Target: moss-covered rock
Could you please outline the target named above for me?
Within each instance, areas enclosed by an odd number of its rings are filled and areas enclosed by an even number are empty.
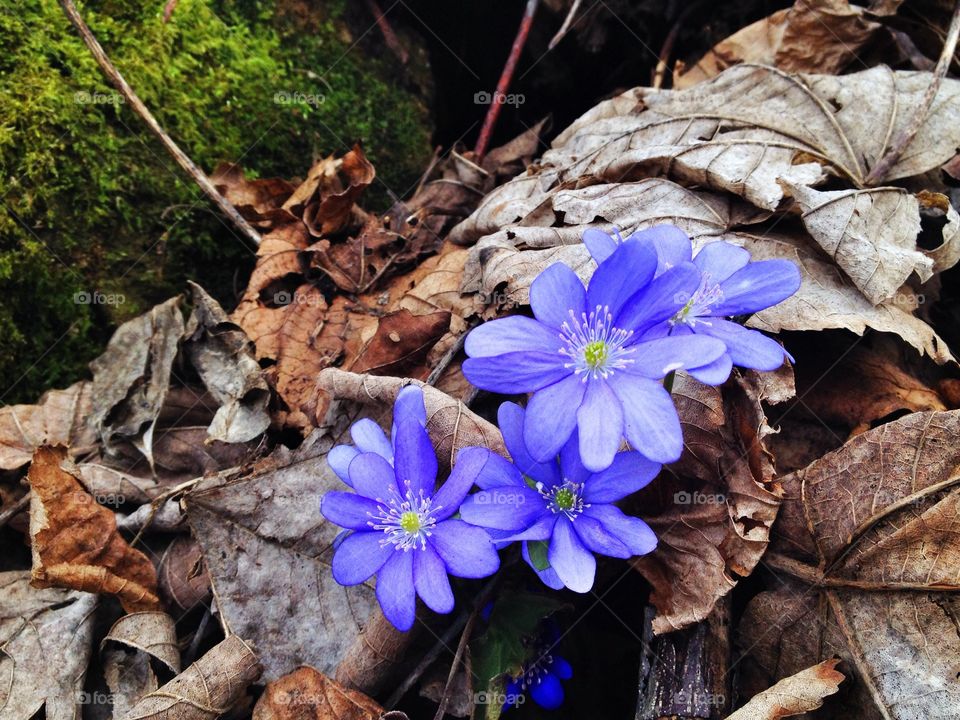
[[[229,306],[252,264],[253,248],[221,219],[104,78],[55,0],[22,0],[15,13],[0,14],[0,224],[0,401],[30,400],[48,386],[63,385],[84,372],[86,362],[98,353],[112,326],[182,288],[185,278],[197,279]],[[313,157],[343,151],[360,138],[381,179],[371,200],[386,205],[390,189],[401,195],[420,174],[430,154],[428,113],[422,90],[404,79],[392,56],[378,57],[350,29],[345,2],[320,3],[321,9],[297,12],[265,2],[179,0],[167,22],[161,1],[120,0],[84,4],[81,10],[109,56],[168,132],[202,168],[212,169],[220,160],[238,161],[253,174],[289,176],[305,172]]]

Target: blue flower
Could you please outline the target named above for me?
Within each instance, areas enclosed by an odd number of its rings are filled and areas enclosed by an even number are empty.
[[[672,398],[658,381],[677,368],[690,369],[710,365],[726,351],[723,343],[711,337],[664,337],[658,327],[681,311],[700,281],[700,272],[692,262],[681,263],[656,277],[657,254],[648,243],[624,243],[600,263],[586,289],[571,268],[559,263],[546,268],[530,286],[530,302],[535,318],[513,316],[487,322],[472,330],[466,339],[463,371],[468,380],[481,389],[507,394],[533,392],[526,412],[526,444],[534,459],[545,462],[555,456],[577,428],[583,464],[595,472],[610,466],[625,436],[633,448],[656,462],[673,462],[682,452],[682,432]]]
[[[476,481],[480,491],[466,498],[460,508],[461,517],[468,523],[488,529],[494,539],[500,542],[523,541],[522,555],[547,585],[555,589],[566,587],[580,593],[589,591],[593,585],[596,567],[594,553],[619,558],[627,558],[652,552],[657,542],[654,532],[642,520],[625,515],[613,503],[644,487],[657,475],[661,466],[637,452],[620,452],[608,469],[594,474],[581,463],[576,430],[561,450],[559,458],[541,463],[530,455],[525,437],[525,411],[514,403],[502,403],[498,415],[499,425],[513,464],[491,453]],[[549,567],[544,570],[537,569],[530,557],[529,541],[548,541],[547,556]]]
[[[787,260],[751,261],[747,250],[724,241],[706,243],[693,258],[691,241],[683,231],[673,225],[660,225],[633,234],[624,241],[616,230],[613,237],[599,230],[588,229],[582,239],[595,260],[601,262],[613,255],[623,244],[644,244],[655,248],[658,258],[658,275],[692,261],[700,273],[700,281],[681,309],[658,328],[662,336],[702,335],[717,338],[725,344],[727,352],[707,366],[689,369],[689,373],[706,384],[717,385],[725,381],[733,365],[765,371],[778,369],[788,356],[778,343],[759,332],[730,321],[726,317],[754,313],[777,304],[795,293],[800,286],[801,276],[795,264]]]
[[[386,619],[403,632],[414,624],[417,594],[429,608],[439,613],[448,613],[454,608],[454,598],[447,574],[467,578],[484,578],[499,569],[499,558],[487,532],[452,517],[492,455],[484,448],[462,448],[448,480],[434,493],[438,462],[425,428],[426,418],[421,389],[409,385],[399,393],[394,408],[392,442],[368,419],[354,424],[351,434],[357,447],[339,446],[327,458],[337,474],[357,492],[330,491],[322,498],[321,511],[325,518],[351,531],[337,546],[332,563],[333,576],[340,585],[357,585],[377,574],[376,595]]]
[[[573,673],[571,663],[552,651],[559,639],[559,633],[551,624],[548,628],[540,647],[533,660],[523,665],[520,672],[515,676],[509,678],[504,691],[506,700],[503,710],[520,705],[520,696],[525,697],[528,692],[536,703],[546,710],[555,710],[561,706],[565,697],[562,681],[572,679]]]

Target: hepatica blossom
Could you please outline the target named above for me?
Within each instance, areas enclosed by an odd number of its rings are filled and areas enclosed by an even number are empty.
[[[573,675],[573,669],[570,663],[554,651],[560,637],[559,630],[554,623],[548,622],[537,651],[532,659],[524,664],[517,675],[508,678],[504,693],[506,700],[503,709],[521,705],[528,693],[538,705],[548,710],[555,710],[561,706],[565,697],[562,681],[570,680]]]
[[[689,370],[693,376],[708,384],[719,384],[725,380],[733,365],[764,371],[774,370],[782,365],[786,353],[778,343],[759,332],[730,321],[727,317],[754,313],[777,304],[795,293],[802,279],[795,264],[787,260],[752,261],[749,251],[725,241],[707,243],[693,258],[691,240],[678,228],[671,225],[660,225],[633,234],[624,241],[616,230],[613,236],[594,229],[585,231],[583,240],[595,260],[602,264],[626,245],[639,244],[654,248],[658,257],[657,274],[664,274],[674,267],[684,266],[692,261],[701,275],[697,287],[680,309],[658,328],[659,334],[672,337],[696,335],[717,338],[725,344],[726,352],[711,364]]]
[[[551,460],[577,429],[582,464],[597,472],[610,466],[624,436],[636,450],[655,462],[672,462],[682,454],[682,432],[672,399],[659,381],[673,370],[710,366],[727,351],[722,341],[701,334],[674,338],[660,329],[668,320],[678,315],[701,282],[700,270],[691,262],[681,262],[657,276],[658,256],[651,244],[632,242],[619,245],[599,265],[586,289],[573,270],[560,263],[550,266],[535,279],[530,288],[530,302],[535,318],[516,316],[486,322],[469,333],[464,349],[470,357],[462,364],[465,377],[478,388],[506,394],[533,392],[526,411],[527,446],[535,461]]]
[[[377,574],[376,595],[385,616],[397,628],[406,632],[414,623],[417,594],[434,612],[449,613],[455,605],[448,575],[474,579],[491,575],[499,568],[499,558],[487,532],[452,517],[488,461],[489,451],[482,448],[465,448],[458,453],[457,460],[447,481],[434,493],[438,462],[426,430],[422,391],[411,385],[400,392],[395,404],[391,443],[373,421],[362,420],[353,426],[351,434],[357,446],[331,450],[328,459],[333,469],[356,493],[331,491],[322,498],[321,513],[329,520],[351,531],[338,545],[332,563],[333,576],[341,585],[357,585]]]
[[[619,558],[627,558],[652,552],[657,542],[653,531],[640,519],[626,515],[612,504],[645,486],[656,476],[661,466],[637,452],[620,452],[608,469],[597,473],[590,472],[581,462],[576,431],[562,448],[559,457],[540,463],[528,453],[530,438],[525,429],[525,411],[514,403],[503,403],[498,414],[499,425],[513,464],[492,453],[476,480],[481,491],[468,497],[460,507],[461,516],[466,522],[489,529],[493,537],[502,542],[523,541],[522,555],[547,585],[555,589],[566,587],[583,594],[593,587],[596,564],[594,553]],[[539,568],[530,556],[530,542],[546,542],[549,567]]]

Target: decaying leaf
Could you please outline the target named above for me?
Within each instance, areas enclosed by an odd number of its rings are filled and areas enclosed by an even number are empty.
[[[153,565],[143,553],[130,547],[118,532],[113,512],[100,505],[84,490],[75,467],[67,458],[65,448],[43,446],[36,451],[27,477],[32,491],[30,505],[30,533],[33,557],[32,580],[37,587],[57,586],[97,593],[115,594],[127,611],[152,610],[158,606],[156,574]]]
[[[330,675],[376,606],[372,583],[351,587],[337,585],[330,570],[333,542],[340,530],[319,515],[319,499],[325,491],[344,487],[326,463],[326,454],[336,439],[319,430],[294,453],[279,452],[248,472],[207,479],[184,498],[189,524],[202,551],[224,627],[257,645],[266,681],[276,680],[305,662]]]
[[[730,66],[743,62],[771,65],[788,72],[839,73],[858,58],[858,54],[882,29],[882,25],[870,18],[862,7],[851,5],[845,0],[799,0],[791,7],[777,12],[741,29],[715,46],[689,67],[679,63],[674,74],[673,88],[682,89],[714,76]]]
[[[383,708],[364,694],[344,687],[311,667],[301,667],[293,672],[269,683],[253,710],[253,720],[378,720],[383,712]]]
[[[218,403],[219,408],[208,429],[211,438],[231,443],[245,442],[258,436],[266,430],[270,421],[266,408],[269,398],[269,390],[255,357],[253,345],[241,329],[230,321],[227,315],[216,301],[198,285],[190,282],[194,308],[185,329],[184,348],[187,357],[200,376],[205,386]]]
[[[115,623],[101,643],[101,657],[104,669],[104,676],[113,697],[113,709],[115,716],[125,715],[141,697],[158,689],[158,680],[150,660],[155,658],[173,675],[180,672],[180,656],[174,620],[165,612],[139,612],[123,616]]]
[[[685,455],[636,499],[637,511],[658,535],[658,547],[653,553],[630,561],[653,585],[651,600],[657,611],[652,627],[658,635],[706,619],[717,600],[734,588],[738,576],[748,576],[763,556],[780,502],[780,490],[775,481],[773,463],[765,448],[764,437],[771,432],[760,405],[756,375],[752,373],[731,380],[721,389],[705,386],[679,374],[673,391],[684,432]]]
[[[804,469],[781,478],[786,494],[765,561],[780,577],[777,587],[752,599],[741,626],[741,642],[750,649],[743,676],[748,689],[756,691],[834,654],[844,658],[857,678],[836,717],[888,718],[950,718],[960,700],[956,677],[960,647],[958,591],[958,508],[960,501],[956,471],[960,461],[955,440],[960,429],[960,411],[913,413],[859,435]]]
[[[120,720],[212,720],[228,711],[241,697],[248,685],[257,679],[261,670],[256,655],[247,643],[233,634],[215,646],[196,662],[168,683],[142,697]]]
[[[158,577],[160,593],[166,603],[184,613],[194,608],[198,603],[207,601],[211,594],[211,585],[199,544],[190,536],[180,535],[174,539],[161,555],[158,571]],[[155,527],[156,519],[151,526]]]
[[[132,439],[152,464],[153,431],[167,392],[172,367],[184,329],[179,297],[174,297],[140,316],[121,325],[111,338],[105,352],[90,364],[93,375],[91,420],[108,450],[120,439]]]
[[[83,690],[83,678],[90,658],[97,595],[58,588],[37,589],[31,585],[29,572],[0,572],[0,716],[14,720],[32,720],[44,705],[47,720],[74,720],[79,716]]]
[[[817,709],[823,705],[824,698],[837,692],[840,683],[845,679],[843,674],[836,670],[837,660],[825,660],[825,661],[782,680],[772,687],[749,700],[746,704],[730,716],[726,720],[778,720],[782,718],[794,716]]]
[[[29,463],[36,448],[44,444],[62,444],[69,447],[85,448],[93,445],[96,440],[96,432],[88,420],[93,407],[91,382],[81,381],[64,390],[52,390],[45,393],[35,405],[17,405],[0,408],[0,470],[15,470]]]

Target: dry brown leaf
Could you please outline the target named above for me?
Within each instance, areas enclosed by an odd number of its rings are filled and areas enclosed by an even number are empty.
[[[0,575],[0,716],[10,720],[31,720],[44,708],[47,720],[74,720],[81,714],[79,705],[83,694],[83,678],[90,658],[97,595],[58,588],[38,589],[30,585],[30,572],[5,572]]]
[[[261,669],[256,656],[247,643],[234,634],[209,650],[205,655],[168,683],[141,698],[120,720],[212,720],[228,711],[241,697],[247,686],[258,678]]]
[[[230,320],[219,304],[197,284],[190,282],[193,306],[193,311],[186,325],[184,336],[184,353],[219,406],[207,432],[212,439],[230,443],[239,443],[254,439],[265,431],[270,421],[266,408],[269,398],[269,389],[254,355],[254,346],[242,330]]]
[[[797,715],[820,708],[823,704],[824,698],[837,692],[845,676],[835,669],[839,661],[834,659],[825,661],[782,680],[772,687],[749,700],[746,704],[727,718],[727,720],[776,720]]]
[[[174,620],[168,614],[161,612],[141,612],[123,616],[115,623],[101,643],[101,659],[104,670],[104,678],[111,693],[114,717],[126,714],[142,696],[158,689],[158,680],[150,661],[156,658],[172,676],[180,672],[180,656]]]
[[[225,196],[248,221],[258,224],[270,222],[275,212],[292,194],[295,188],[294,184],[280,178],[247,179],[241,167],[233,163],[221,163],[215,169],[211,177],[218,191]]]
[[[185,613],[201,602],[206,602],[211,595],[211,582],[204,563],[200,546],[192,537],[181,535],[176,537],[161,555],[158,571],[158,578],[161,595],[168,605],[178,609],[180,613]],[[150,527],[155,528],[156,520]]]
[[[883,27],[866,15],[864,8],[849,4],[846,0],[799,0],[791,7],[774,13],[740,30],[716,45],[690,67],[678,62],[673,78],[673,88],[683,89],[716,75],[730,66],[744,62],[771,65],[788,72],[811,72],[840,74]]]
[[[253,710],[253,720],[377,720],[383,714],[383,708],[364,694],[344,687],[311,667],[303,667],[268,684]]]
[[[379,319],[376,333],[363,347],[351,365],[351,371],[381,375],[416,376],[415,368],[422,363],[427,353],[440,337],[447,332],[450,324],[450,312],[440,311],[425,315],[414,315],[404,308]]]
[[[738,576],[749,576],[763,555],[780,502],[779,487],[775,484],[773,463],[765,448],[764,437],[771,432],[760,405],[755,372],[732,380],[721,389],[705,386],[684,375],[678,375],[673,391],[684,432],[684,456],[635,500],[638,511],[657,533],[659,544],[653,553],[630,561],[652,584],[651,602],[658,611],[652,626],[658,635],[706,619],[717,600],[734,588]]]
[[[115,622],[108,633],[103,639],[100,646],[102,651],[111,642],[142,652],[162,662],[174,675],[181,671],[180,655],[174,619],[168,613],[157,611],[137,612],[125,615]]]
[[[17,405],[0,408],[0,470],[14,470],[29,463],[36,448],[44,444],[62,444],[69,447],[88,448],[96,442],[96,432],[88,420],[92,409],[92,387],[90,382],[81,381],[64,390],[52,390],[45,393],[35,405]]]
[[[159,603],[156,593],[156,576],[153,565],[143,553],[130,547],[118,533],[114,513],[99,504],[83,489],[74,466],[67,460],[65,448],[43,446],[36,451],[27,477],[32,491],[30,506],[30,533],[33,556],[32,578],[37,587],[57,586],[97,593],[115,594],[128,612],[156,609]]]
[[[169,386],[172,367],[184,329],[179,296],[156,306],[148,312],[121,325],[110,339],[105,352],[90,364],[93,375],[91,420],[109,451],[119,440],[126,439],[133,441],[153,466],[153,432]]]
[[[745,684],[754,691],[834,654],[846,660],[857,677],[848,697],[841,701],[848,713],[852,707],[860,718],[951,718],[960,699],[956,676],[960,645],[960,605],[954,592],[960,589],[960,531],[960,493],[958,485],[960,411],[913,413],[852,438],[839,449],[782,479],[786,497],[764,562],[780,576],[776,591],[761,593],[751,601],[741,626],[741,642],[751,650],[744,671]]]
[[[884,188],[822,192],[784,182],[784,186],[803,210],[802,219],[809,234],[846,274],[874,306],[894,297],[898,290],[914,272],[922,283],[927,281],[933,273],[933,260],[917,247],[916,240],[921,230],[919,204],[916,198],[901,188]]]
[[[328,157],[317,162],[311,169],[305,182],[298,187],[283,205],[283,209],[302,216],[303,222],[313,236],[320,237],[341,231],[355,221],[354,204],[375,177],[374,167],[365,156],[358,143],[341,158]]]

